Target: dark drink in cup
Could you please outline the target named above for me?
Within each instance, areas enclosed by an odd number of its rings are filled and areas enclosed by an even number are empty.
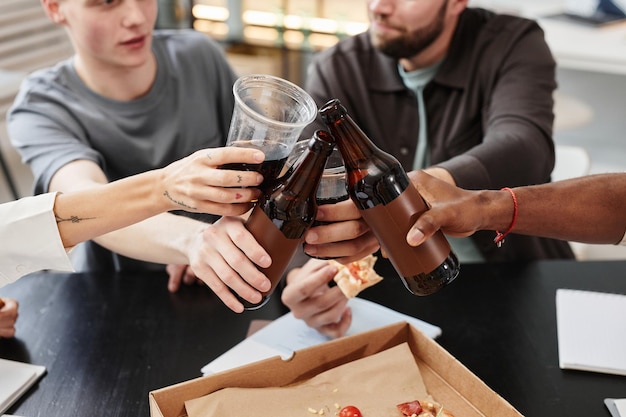
[[[330,157],[327,163],[327,167],[324,172],[317,191],[317,202],[318,206],[324,205],[335,204],[349,199],[346,187],[345,178],[345,169],[342,161],[340,161],[341,165],[333,167],[329,167]],[[312,226],[317,226],[329,224],[330,223],[316,220]],[[338,151],[336,148],[331,156],[335,156],[335,152],[340,156]]]
[[[248,147],[258,149],[265,153],[265,161],[261,164],[226,164],[221,167],[225,169],[254,170],[260,172],[264,177],[264,182],[259,186],[264,193],[270,193],[273,187],[278,185],[277,179],[287,158],[303,129],[315,119],[317,107],[310,95],[297,85],[281,78],[264,74],[250,74],[238,78],[232,87],[235,100],[226,146]]]
[[[270,191],[272,187],[276,184],[276,180],[281,172],[289,154],[288,147],[286,144],[277,142],[273,143],[261,140],[251,140],[249,141],[240,141],[234,143],[230,146],[261,149],[265,154],[265,161],[259,164],[237,163],[224,164],[220,167],[223,169],[246,171],[257,171],[263,175],[264,180],[259,187],[264,193]]]
[[[343,201],[348,200],[348,196],[346,193],[345,195],[336,197],[324,198],[317,198],[317,202],[318,206],[323,205],[331,204],[335,204]],[[326,224],[323,222],[316,222],[320,224]]]

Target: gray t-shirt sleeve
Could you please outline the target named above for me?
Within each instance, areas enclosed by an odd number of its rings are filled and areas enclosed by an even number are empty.
[[[84,135],[79,124],[64,107],[63,103],[55,99],[37,100],[37,93],[29,93],[18,96],[12,108],[7,115],[7,125],[12,144],[22,156],[22,161],[30,165],[34,178],[34,193],[39,194],[47,192],[52,177],[58,169],[70,162],[78,160],[89,160],[95,162],[104,169],[104,160],[100,153],[79,138]],[[27,88],[21,91],[31,91]]]

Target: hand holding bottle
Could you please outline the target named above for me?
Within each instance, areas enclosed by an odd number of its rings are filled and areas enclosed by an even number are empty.
[[[227,307],[236,312],[243,312],[243,305],[234,293],[251,303],[257,303],[261,301],[262,293],[270,289],[271,283],[259,268],[271,266],[272,260],[270,256],[245,227],[243,218],[224,216],[212,224],[207,224],[201,232],[192,239],[188,250],[190,267],[194,274],[208,286],[222,301]]]
[[[321,221],[328,224],[312,227],[305,235],[304,251],[310,256],[320,258],[331,257],[342,263],[352,262],[377,251],[380,247],[377,239],[363,219],[359,211],[351,199],[336,204],[319,206],[316,220]]]
[[[437,206],[436,212],[429,210],[417,218],[407,236],[407,242],[413,246],[418,246],[428,239],[440,229],[447,235],[457,237],[468,237],[480,229],[480,225],[472,221],[482,218],[480,210],[468,200],[472,194],[434,176],[427,170],[413,171],[409,173],[411,180],[430,207]],[[468,212],[474,214],[469,216]]]
[[[459,273],[459,263],[443,234],[439,231],[417,248],[410,246],[407,241],[407,235],[416,218],[428,208],[397,159],[377,148],[349,116],[339,100],[330,101],[319,110],[323,120],[340,149],[346,167],[348,192],[363,217],[378,239],[383,250],[387,255],[409,291],[417,295],[429,295],[439,290],[454,280]]]

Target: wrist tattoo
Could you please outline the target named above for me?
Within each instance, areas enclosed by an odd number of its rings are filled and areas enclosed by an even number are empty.
[[[95,219],[95,217],[87,218],[85,218],[73,215],[67,218],[63,218],[55,214],[55,219],[57,224],[65,222],[78,223],[82,222],[82,221]]]
[[[164,191],[163,195],[171,201],[180,206],[188,209],[195,210],[198,208],[191,206],[187,204],[182,201],[177,200],[172,197],[167,190],[165,191]]]

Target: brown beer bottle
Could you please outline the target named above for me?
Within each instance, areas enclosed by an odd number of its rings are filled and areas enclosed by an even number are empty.
[[[388,257],[409,291],[416,295],[428,295],[436,292],[454,280],[459,273],[460,263],[443,234],[440,230],[420,246],[412,247],[406,241],[407,233],[417,217],[428,208],[397,159],[375,146],[350,117],[345,109],[338,100],[334,99],[325,104],[319,111],[343,157],[346,170],[348,193],[360,211],[363,218],[378,239],[382,249]]]
[[[270,290],[264,294],[261,303],[253,304],[239,297],[246,310],[253,310],[259,308],[265,304],[280,281],[288,265],[303,241],[304,234],[312,225],[317,213],[316,193],[321,176],[324,170],[325,164],[335,145],[332,137],[327,131],[317,130],[313,136],[298,163],[283,176],[279,180],[272,192],[264,194],[254,208],[245,225],[259,243],[268,253],[273,261],[269,268],[259,268],[270,280],[272,284]]]

